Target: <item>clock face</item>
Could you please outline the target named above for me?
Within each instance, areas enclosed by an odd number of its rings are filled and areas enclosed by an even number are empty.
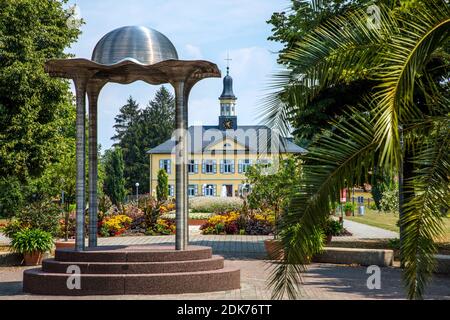
[[[223,123],[224,128],[227,129],[232,129],[233,127],[233,121],[228,119],[229,120],[225,120]]]

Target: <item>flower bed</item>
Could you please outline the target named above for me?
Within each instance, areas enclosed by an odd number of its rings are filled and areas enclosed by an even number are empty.
[[[103,220],[99,222],[99,231],[100,235],[105,236],[119,236],[123,234],[127,229],[129,229],[133,220],[129,217],[125,215],[116,215],[107,217]]]
[[[218,214],[211,217],[200,227],[202,234],[229,234],[252,235],[268,235],[273,233],[274,229],[274,214],[270,211],[246,214],[241,212],[232,211],[226,213]]]

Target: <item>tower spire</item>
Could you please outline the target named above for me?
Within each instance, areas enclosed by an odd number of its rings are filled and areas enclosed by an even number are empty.
[[[221,130],[225,130],[232,129],[236,130],[237,128],[236,103],[237,99],[233,91],[233,80],[229,73],[230,69],[230,62],[232,60],[227,52],[227,58],[225,59],[227,62],[227,73],[223,80],[223,92],[219,98],[220,102],[220,108],[219,127]]]
[[[232,61],[232,60],[229,56],[229,52],[227,52],[227,58],[225,59],[227,62],[227,76],[229,75],[230,65],[230,61]]]

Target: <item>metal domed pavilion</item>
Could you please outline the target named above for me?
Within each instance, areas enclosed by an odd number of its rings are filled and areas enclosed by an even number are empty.
[[[82,59],[65,59],[51,60],[46,63],[46,71],[52,76],[73,79],[76,90],[77,119],[76,123],[77,133],[76,222],[76,251],[85,251],[84,216],[85,202],[85,135],[86,93],[89,101],[89,248],[97,247],[97,167],[98,163],[97,154],[97,102],[100,91],[106,83],[111,82],[126,84],[141,80],[154,85],[169,83],[174,87],[176,99],[176,214],[177,227],[176,236],[176,250],[185,250],[188,243],[188,228],[187,161],[186,132],[188,124],[187,113],[189,94],[192,88],[198,81],[210,77],[222,77],[216,64],[206,61],[188,61],[178,60],[178,55],[174,46],[166,36],[155,30],[140,26],[125,26],[112,31],[105,35],[97,44],[93,52],[92,60]]]
[[[220,72],[215,64],[207,61],[179,61],[175,47],[165,36],[157,31],[143,27],[123,27],[110,32],[101,39],[94,50],[92,60],[82,59],[51,60],[46,63],[46,70],[52,76],[73,79],[75,84],[77,116],[76,125],[77,136],[76,219],[76,233],[75,248],[56,249],[54,259],[43,260],[42,268],[24,270],[23,290],[28,293],[50,295],[83,296],[90,295],[156,294],[174,294],[231,290],[240,288],[240,269],[224,265],[224,257],[213,255],[210,247],[188,245],[187,142],[187,107],[190,90],[198,81],[210,77],[220,77]],[[175,88],[176,104],[176,147],[176,240],[175,247],[156,245],[126,246],[97,246],[97,102],[100,91],[107,82],[127,84],[138,80],[145,81],[150,84],[170,83]],[[85,140],[86,93],[89,101],[89,245],[85,247]]]

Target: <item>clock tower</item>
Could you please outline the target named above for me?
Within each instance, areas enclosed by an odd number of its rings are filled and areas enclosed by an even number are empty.
[[[220,104],[219,129],[222,130],[236,130],[237,128],[236,103],[237,99],[233,92],[233,80],[229,73],[229,65],[227,68],[227,74],[223,80],[223,91],[220,97],[219,96]]]

